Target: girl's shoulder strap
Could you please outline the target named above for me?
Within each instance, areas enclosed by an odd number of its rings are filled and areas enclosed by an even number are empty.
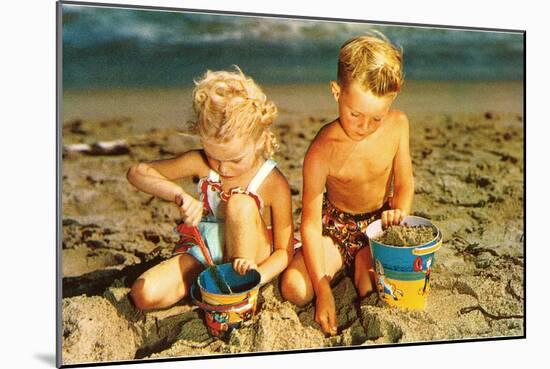
[[[211,169],[210,168],[209,176],[208,174],[208,179],[213,182],[218,182],[220,181],[219,174],[215,171]]]
[[[249,184],[247,188],[248,192],[256,193],[257,190],[272,170],[277,164],[274,160],[269,159],[265,161],[254,177]]]
[[[208,176],[200,178],[197,187],[198,193],[201,194],[201,193],[206,194],[208,187],[206,184],[219,183],[220,181],[219,174],[213,170],[211,168],[208,175]]]

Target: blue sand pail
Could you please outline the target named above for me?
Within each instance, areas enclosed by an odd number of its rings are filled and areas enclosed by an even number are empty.
[[[402,225],[413,226],[429,226],[434,228],[436,235],[432,240],[422,245],[407,247],[403,247],[383,244],[375,240],[380,237],[383,232],[381,220],[377,220],[368,226],[366,232],[373,256],[377,278],[377,288],[380,298],[390,305],[415,310],[422,310],[426,307],[430,279],[431,269],[435,260],[435,252],[439,250],[442,245],[442,235],[439,229],[429,220],[421,217],[413,216],[407,216]]]

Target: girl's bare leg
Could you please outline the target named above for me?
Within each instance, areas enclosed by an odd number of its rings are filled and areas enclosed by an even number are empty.
[[[131,296],[136,306],[141,310],[164,309],[176,303],[189,294],[189,290],[196,279],[199,273],[203,270],[203,266],[192,256],[188,254],[180,254],[162,262],[143,273],[133,284],[131,290]]]
[[[258,264],[268,258],[271,253],[271,243],[268,238],[266,227],[261,217],[255,202],[249,195],[235,194],[230,197],[227,203],[225,214],[225,224],[226,260],[230,261],[234,258],[242,258],[251,260]]]

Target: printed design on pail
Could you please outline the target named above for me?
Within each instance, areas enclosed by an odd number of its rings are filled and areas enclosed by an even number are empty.
[[[213,312],[205,315],[206,323],[212,335],[217,336],[221,336],[224,332],[228,330],[229,326],[228,327],[229,319],[229,313],[225,312]]]
[[[419,294],[424,295],[428,293],[430,280],[431,266],[432,261],[433,257],[429,257],[426,263],[426,268],[424,269],[420,269],[420,271],[424,273],[424,285],[420,291],[419,289]]]
[[[389,297],[393,298],[393,300],[398,301],[399,299],[404,297],[403,291],[397,289],[395,285],[391,283],[385,278],[384,269],[381,263],[377,259],[376,263],[376,269],[378,280],[377,286],[380,297],[384,300]]]
[[[202,272],[199,276],[196,283],[192,287],[190,293],[191,297],[196,305],[201,309],[204,314],[204,320],[210,335],[223,339],[226,339],[233,330],[238,328],[245,322],[253,318],[256,313],[260,279],[262,278],[256,270],[250,270],[243,277],[234,271],[231,263],[218,265],[218,271],[231,288],[232,293],[224,293],[219,290],[218,286],[214,281],[213,274],[208,269]]]
[[[435,253],[442,247],[442,235],[439,229],[427,219],[414,216],[407,216],[402,225],[411,226],[429,226],[434,227],[435,237],[425,244],[413,246],[399,246],[387,245],[377,241],[384,231],[380,219],[367,226],[366,234],[369,240],[377,278],[376,286],[380,299],[389,305],[408,309],[421,310],[425,308],[430,288],[432,267],[435,261]]]

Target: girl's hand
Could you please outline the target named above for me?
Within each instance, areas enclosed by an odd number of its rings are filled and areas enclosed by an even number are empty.
[[[197,200],[191,196],[187,194],[178,194],[175,198],[176,205],[177,205],[182,219],[184,223],[190,226],[198,226],[202,218],[203,210],[203,205],[201,201]]]
[[[243,275],[247,272],[252,269],[256,269],[258,268],[256,264],[250,260],[242,258],[235,258],[233,262],[233,269],[241,275]]]
[[[407,214],[399,209],[390,209],[392,210],[387,210],[383,212],[381,216],[382,226],[384,228],[386,228],[392,225],[399,225],[405,218]]]

